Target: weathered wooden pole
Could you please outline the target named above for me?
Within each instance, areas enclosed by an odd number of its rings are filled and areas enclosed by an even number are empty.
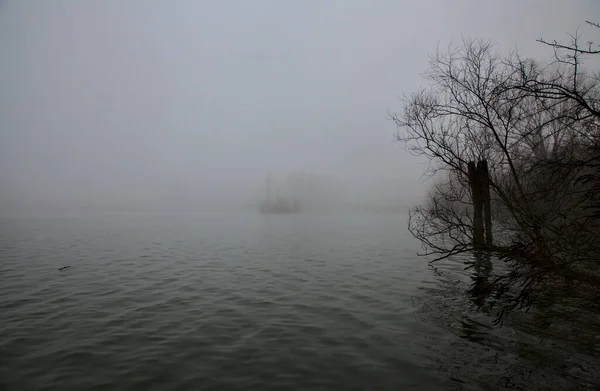
[[[475,162],[468,162],[468,173],[471,190],[473,206],[473,244],[475,248],[479,248],[484,247],[484,236],[483,213],[482,195],[481,186],[481,181],[478,174],[478,170]]]
[[[492,222],[491,207],[489,174],[488,165],[486,159],[478,162],[477,168],[480,185],[485,227],[485,246],[490,249],[493,245]]]

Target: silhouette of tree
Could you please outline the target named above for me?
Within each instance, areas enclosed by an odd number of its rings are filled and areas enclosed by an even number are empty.
[[[556,61],[543,67],[532,59],[522,58],[515,52],[502,56],[491,42],[480,40],[465,40],[458,46],[450,46],[444,53],[438,49],[431,59],[425,78],[431,85],[401,99],[404,111],[390,116],[398,127],[397,137],[410,152],[430,159],[429,175],[446,179],[435,184],[425,205],[415,207],[410,213],[409,230],[422,242],[425,252],[421,255],[434,255],[434,261],[461,254],[473,254],[477,250],[473,243],[473,205],[469,187],[468,162],[484,160],[488,162],[490,191],[494,224],[494,243],[484,249],[508,265],[507,271],[491,274],[477,289],[479,306],[486,302],[499,303],[498,322],[508,312],[517,308],[527,308],[533,303],[549,306],[565,300],[581,300],[600,311],[600,201],[600,121],[600,77],[582,68],[582,57],[600,54],[592,42],[581,47],[579,34],[574,34],[569,44],[539,40],[554,49]]]

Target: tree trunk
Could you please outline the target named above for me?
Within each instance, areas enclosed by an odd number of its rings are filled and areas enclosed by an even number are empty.
[[[485,243],[486,247],[491,248],[493,245],[492,222],[491,207],[490,193],[489,174],[487,161],[483,160],[478,162],[477,169],[478,173],[478,177],[480,180],[480,185],[485,227]]]
[[[475,162],[468,162],[468,168],[469,182],[471,186],[472,199],[473,203],[473,245],[477,248],[482,248],[484,245],[484,237],[483,214],[482,195],[478,171]]]

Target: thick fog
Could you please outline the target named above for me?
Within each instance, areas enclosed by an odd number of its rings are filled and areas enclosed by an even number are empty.
[[[545,59],[551,52],[534,40],[561,38],[600,12],[600,4],[594,0],[582,1],[399,1],[335,0],[289,1],[153,1],[147,0],[75,1],[11,1],[0,4],[0,214],[42,211],[113,210],[208,210],[249,205],[262,195],[266,174],[282,177],[297,170],[340,180],[344,203],[407,207],[418,201],[429,185],[421,178],[425,162],[408,154],[394,139],[395,127],[386,114],[400,108],[398,97],[420,87],[430,52],[462,37],[484,37],[499,42],[500,50],[519,49],[523,54]]]

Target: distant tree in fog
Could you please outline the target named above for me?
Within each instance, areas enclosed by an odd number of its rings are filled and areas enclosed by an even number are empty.
[[[296,172],[289,174],[286,178],[285,185],[289,193],[300,200],[305,207],[312,208],[323,208],[335,206],[342,202],[344,198],[344,186],[337,178],[305,172]]]

